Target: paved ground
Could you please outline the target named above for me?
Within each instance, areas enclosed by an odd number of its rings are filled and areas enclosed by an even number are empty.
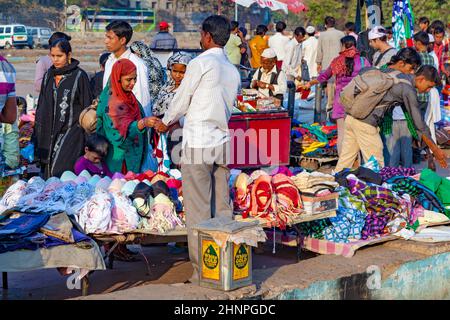
[[[138,256],[141,261],[135,262],[115,262],[114,269],[94,273],[90,277],[90,294],[106,294],[123,290],[151,284],[165,286],[184,282],[189,279],[192,274],[192,267],[186,254],[169,254],[166,246],[158,247],[143,247],[143,251],[149,263],[150,273],[142,256]],[[0,291],[0,299],[35,299],[39,300],[75,298],[81,295],[80,290],[68,290],[66,284],[66,278],[61,276],[55,269],[29,272],[9,273],[9,290],[5,292]],[[264,254],[254,256],[254,268],[261,270],[281,267],[285,265],[296,264],[296,248],[283,248],[279,246],[276,255],[272,254],[271,248],[267,248]],[[308,259],[317,255],[307,251],[303,258]],[[140,246],[131,246],[132,250],[138,252]]]
[[[256,267],[253,273],[254,285],[227,293],[199,287],[191,284],[175,284],[169,285],[151,284],[113,293],[77,298],[83,300],[89,300],[144,299],[175,299],[179,300],[188,299],[228,299],[232,300],[246,298],[270,299],[276,297],[286,290],[297,288],[306,288],[314,282],[331,280],[350,276],[367,272],[367,267],[375,265],[380,267],[382,279],[384,279],[394,272],[404,263],[424,259],[432,255],[450,251],[450,242],[437,245],[410,243],[401,240],[363,249],[357,252],[353,258],[346,258],[339,256],[320,256],[308,257],[297,263],[286,263],[281,266],[266,266],[266,268]],[[255,256],[255,260],[273,261],[281,258],[277,254],[275,258],[266,255],[262,256]]]

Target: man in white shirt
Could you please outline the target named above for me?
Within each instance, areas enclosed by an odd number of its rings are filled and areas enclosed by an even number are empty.
[[[312,26],[307,26],[306,30],[308,37],[302,44],[302,50],[303,60],[305,60],[308,66],[310,77],[313,78],[319,77],[318,76],[316,58],[317,56],[318,40],[315,36],[315,28]]]
[[[284,100],[284,95],[287,91],[287,81],[286,74],[276,66],[277,58],[274,50],[270,48],[265,49],[261,56],[261,67],[255,73],[253,77],[251,87],[258,90],[263,96],[268,97],[274,97],[282,101]]]
[[[203,221],[220,216],[233,218],[233,210],[229,192],[229,184],[230,172],[227,166],[230,154],[230,136],[228,124],[237,95],[240,84],[240,76],[238,71],[226,56],[224,48],[230,36],[230,28],[228,19],[222,16],[212,15],[203,22],[201,32],[201,45],[205,51],[189,63],[183,81],[178,89],[168,110],[161,121],[154,126],[160,132],[166,132],[169,126],[177,122],[181,117],[185,117],[183,132],[181,167],[183,182],[183,193],[188,233],[189,252],[194,271],[191,282],[198,283],[199,275],[198,248],[198,238],[193,231],[192,227]]]
[[[111,53],[106,63],[105,68],[103,82],[103,87],[107,86],[112,70],[113,66],[119,59],[128,59],[136,65],[137,71],[137,81],[134,87],[133,92],[139,102],[142,106],[147,117],[152,115],[152,102],[150,96],[148,81],[148,71],[146,66],[140,58],[131,52],[127,45],[130,41],[133,35],[133,29],[126,21],[113,21],[106,27],[105,42],[107,51]]]
[[[294,37],[288,44],[286,49],[286,53],[285,60],[283,64],[282,69],[286,74],[287,78],[292,81],[300,77],[301,73],[302,53],[302,43],[305,39],[306,31],[303,27],[297,27],[294,32]]]
[[[276,23],[276,34],[270,37],[268,42],[269,48],[272,48],[275,52],[278,60],[277,62],[277,66],[281,69],[284,59],[285,59],[286,51],[287,46],[290,40],[286,35],[285,37],[284,32],[286,28],[287,27],[285,23],[281,21],[280,21]]]

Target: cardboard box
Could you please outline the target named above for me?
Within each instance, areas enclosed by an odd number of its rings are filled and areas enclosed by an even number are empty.
[[[307,215],[317,215],[327,213],[335,213],[338,208],[338,203],[339,193],[333,193],[328,195],[315,197],[302,195],[301,197],[303,202],[304,210]]]

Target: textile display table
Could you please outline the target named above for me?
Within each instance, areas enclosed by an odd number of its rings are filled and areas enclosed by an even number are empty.
[[[312,214],[302,214],[288,222],[287,227],[290,227],[294,229],[295,233],[288,241],[282,237],[282,233],[275,231],[276,226],[277,228],[277,224],[262,218],[244,218],[240,215],[236,215],[234,219],[241,221],[258,221],[260,226],[265,229],[269,242],[270,240],[274,241],[274,237],[273,235],[275,232],[275,242],[297,248],[297,260],[300,261],[301,259],[301,251],[305,246],[305,240],[306,238],[298,227],[298,224],[327,218],[331,218],[336,216],[336,211],[331,211],[318,214],[310,215]]]
[[[309,237],[304,237],[302,244],[302,248],[306,249],[309,251],[323,255],[339,255],[348,258],[353,257],[356,251],[364,247],[370,246],[383,243],[390,241],[401,239],[401,237],[397,235],[386,235],[381,237],[364,240],[357,240],[346,243],[338,243],[322,239],[317,239]],[[291,247],[298,247],[298,237],[294,234],[284,234],[281,232],[266,232],[269,241],[273,241],[275,236],[275,241],[276,243]],[[438,223],[431,223],[419,226],[423,229],[439,226],[442,226],[450,224],[450,220],[446,222]],[[420,241],[413,238],[411,240]]]
[[[143,245],[150,244],[166,244],[172,242],[187,242],[187,230],[184,228],[177,228],[175,229],[163,234],[146,230],[138,229],[128,233],[122,234],[90,234],[89,236],[96,241],[99,246],[102,246],[106,244],[112,244],[109,250],[105,252],[103,259],[108,261],[107,266],[109,269],[113,269],[114,259],[113,251],[117,248],[118,245],[125,244],[139,244]]]
[[[251,168],[257,168],[265,166],[272,166],[289,165],[290,159],[290,141],[291,119],[287,110],[252,112],[234,113],[229,122],[229,128],[231,131],[231,148],[232,152],[230,168],[236,169]]]
[[[3,275],[3,290],[8,289],[8,272],[21,272],[38,270],[42,269],[65,268],[81,269],[82,274],[81,287],[83,296],[87,295],[89,286],[88,273],[98,270],[105,270],[106,267],[99,248],[97,244],[92,241],[92,248],[89,249],[81,248],[76,245],[68,245],[58,246],[51,248],[42,248],[34,251],[30,250],[17,250],[0,254],[0,264]]]

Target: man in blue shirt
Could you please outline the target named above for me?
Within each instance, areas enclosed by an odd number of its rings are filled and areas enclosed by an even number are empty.
[[[161,49],[170,50],[177,49],[178,47],[177,41],[175,37],[171,34],[169,32],[169,25],[166,21],[162,21],[159,25],[160,32],[157,33],[153,39],[150,45],[151,50],[152,49]]]

